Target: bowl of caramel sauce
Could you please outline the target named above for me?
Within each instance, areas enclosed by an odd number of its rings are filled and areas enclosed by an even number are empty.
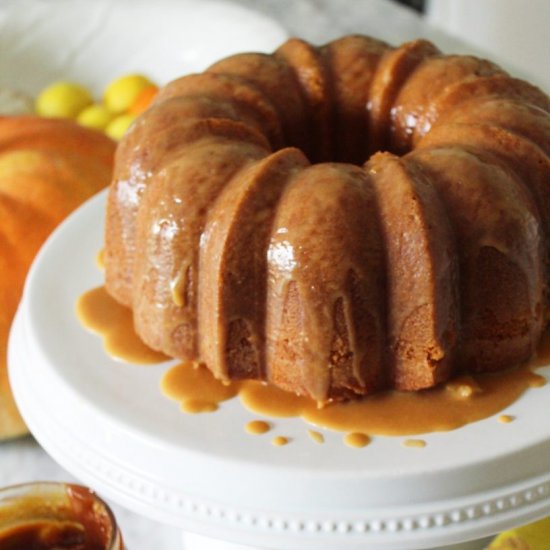
[[[107,504],[88,488],[76,484],[49,482],[37,482],[12,486],[0,489],[0,549],[5,550],[124,550],[123,541],[114,516]]]

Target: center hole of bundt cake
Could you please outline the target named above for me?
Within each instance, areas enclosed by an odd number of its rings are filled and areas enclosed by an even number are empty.
[[[333,163],[351,164],[363,168],[371,158],[379,153],[395,155],[400,158],[410,152],[412,148],[410,141],[413,131],[410,127],[403,135],[392,135],[390,128],[377,128],[374,124],[367,128],[366,123],[353,119],[348,119],[346,125],[342,124],[340,129],[330,141],[321,134],[315,132],[304,134],[298,139],[287,139],[285,145],[273,149],[278,150],[285,147],[295,147],[301,150],[312,164]],[[369,107],[365,107],[366,112]]]

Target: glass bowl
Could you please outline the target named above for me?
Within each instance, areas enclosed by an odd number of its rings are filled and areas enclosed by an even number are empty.
[[[55,482],[36,482],[0,488],[0,547],[4,550],[20,550],[24,549],[41,550],[124,550],[124,544],[114,516],[107,504],[88,488],[74,484]]]

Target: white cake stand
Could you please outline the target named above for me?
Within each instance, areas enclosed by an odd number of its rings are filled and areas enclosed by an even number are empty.
[[[9,356],[10,374],[17,402],[30,429],[45,449],[68,471],[109,498],[141,514],[197,534],[234,543],[281,550],[406,549],[434,547],[476,539],[550,514],[550,385],[529,391],[506,411],[518,420],[505,426],[492,417],[452,432],[427,434],[425,449],[403,448],[400,438],[378,437],[365,449],[352,449],[342,444],[342,434],[326,432],[326,445],[317,445],[306,436],[306,426],[301,419],[275,419],[275,432],[292,438],[286,447],[272,447],[267,436],[255,438],[245,433],[242,426],[254,417],[236,399],[225,403],[217,413],[191,416],[180,413],[177,404],[161,395],[158,383],[169,365],[139,366],[116,363],[104,353],[100,339],[82,329],[74,313],[75,302],[83,292],[103,282],[94,260],[101,247],[105,193],[90,200],[58,229],[40,253],[31,270],[10,341]]]

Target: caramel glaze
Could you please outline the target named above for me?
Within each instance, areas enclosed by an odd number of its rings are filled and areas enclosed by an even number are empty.
[[[100,271],[104,271],[105,267],[104,254],[104,248],[100,249],[95,258],[95,262],[97,267]]]
[[[205,412],[217,411],[219,403],[236,396],[239,390],[239,384],[235,383],[224,384],[214,378],[208,369],[196,363],[188,362],[176,366],[167,371],[161,382],[161,389],[165,395],[180,402],[182,411],[190,413]]]
[[[544,314],[544,284],[542,234],[538,228],[540,224],[539,213],[526,187],[509,170],[502,167],[492,155],[481,149],[461,150],[452,147],[418,148],[406,160],[407,165],[416,166],[430,181],[444,205],[456,239],[459,270],[461,336],[456,350],[458,365],[465,365],[469,372],[493,372],[525,362],[533,355],[545,323]],[[496,280],[499,284],[488,284]]]
[[[308,430],[308,434],[310,438],[313,441],[318,444],[323,444],[325,443],[325,439],[322,433],[312,430]]]
[[[75,485],[67,485],[65,493],[42,495],[28,495],[14,499],[9,503],[3,505],[0,511],[0,549],[5,550],[98,550],[114,548],[113,543],[115,536],[107,511],[87,488]],[[122,550],[122,542],[116,548]]]
[[[246,432],[252,435],[260,435],[265,433],[270,430],[270,426],[267,422],[260,420],[256,420],[248,423],[245,427]]]
[[[339,398],[360,394],[367,388],[374,392],[382,384],[384,359],[383,342],[383,268],[380,232],[377,226],[375,192],[365,173],[359,167],[326,163],[312,166],[302,171],[288,183],[273,222],[271,239],[267,250],[266,343],[266,363],[267,381],[283,389],[309,395],[320,402],[328,397]],[[345,221],[334,207],[338,203],[346,213]],[[331,254],[331,250],[339,250],[338,260]],[[322,243],[312,249],[310,243]],[[308,205],[307,213],[302,207]]]
[[[43,519],[21,524],[17,524],[5,529],[0,530],[0,547],[4,550],[20,550],[24,549],[45,550],[65,549],[70,550],[103,550],[105,546],[85,546],[85,534],[81,525],[76,522],[51,519]]]
[[[104,287],[98,287],[87,292],[78,299],[76,306],[77,315],[83,326],[102,337],[105,350],[109,355],[129,363],[146,364],[158,363],[168,359],[164,354],[154,351],[144,344],[136,334],[133,327],[131,311],[117,302],[106,292]]]
[[[316,425],[347,433],[355,432],[374,435],[408,435],[451,430],[472,422],[497,414],[515,401],[528,389],[540,387],[546,383],[546,379],[531,369],[550,364],[550,330],[546,330],[535,357],[529,364],[504,372],[462,376],[434,388],[416,392],[387,391],[370,396],[362,400],[343,403],[331,403],[321,407],[313,400],[284,391],[274,386],[251,380],[224,383],[214,378],[207,368],[195,362],[183,362],[168,370],[161,381],[161,388],[164,394],[180,403],[183,411],[189,413],[215,411],[221,402],[238,396],[245,407],[256,414],[271,417],[301,417],[306,421]],[[134,362],[147,356],[152,363],[157,353],[136,351],[136,346],[143,346],[131,328],[131,313],[109,297],[100,287],[82,295],[77,307],[81,321],[89,328],[101,334],[105,341],[107,351],[124,360]]]
[[[421,439],[407,439],[402,442],[404,447],[413,448],[422,448],[426,447],[427,444],[425,440]]]
[[[454,389],[455,382],[419,392],[400,392],[392,391],[376,394],[359,401],[331,404],[321,408],[309,399],[288,394],[283,398],[281,390],[255,382],[245,382],[238,394],[245,407],[256,413],[272,416],[300,416],[310,423],[339,431],[349,432],[353,431],[382,435],[406,435],[451,430],[475,421],[494,415],[514,402],[534,382],[543,378],[532,372],[528,365],[514,370],[492,375],[477,375],[474,379],[479,390],[465,391],[461,388],[470,386],[472,378],[464,376],[460,391]]]
[[[211,365],[215,376],[222,379],[265,378],[262,366],[265,362],[264,346],[258,346],[253,343],[262,342],[265,331],[265,309],[267,286],[267,264],[258,261],[265,253],[269,239],[269,229],[272,225],[275,205],[283,191],[286,179],[307,164],[307,159],[296,149],[286,148],[253,165],[243,173],[243,177],[232,180],[221,193],[213,206],[201,240],[204,253],[200,264],[201,276],[198,292],[199,314],[199,332],[209,336],[202,341],[201,357],[206,364]]]
[[[529,388],[541,386],[546,379],[532,371],[528,365],[502,373],[460,377],[436,388],[417,392],[405,392],[389,391],[370,396],[360,401],[329,404],[321,408],[309,398],[301,397],[257,381],[247,381],[235,382],[225,385],[214,379],[205,367],[194,367],[192,363],[180,363],[166,373],[161,384],[163,392],[169,397],[182,403],[205,396],[212,401],[217,394],[222,401],[238,395],[243,405],[254,413],[272,417],[301,417],[309,423],[343,432],[356,432],[380,435],[408,435],[451,430],[496,414],[510,405]]]
[[[362,448],[368,445],[371,440],[369,436],[365,434],[357,432],[352,432],[344,435],[344,442],[347,446],[355,448]]]

